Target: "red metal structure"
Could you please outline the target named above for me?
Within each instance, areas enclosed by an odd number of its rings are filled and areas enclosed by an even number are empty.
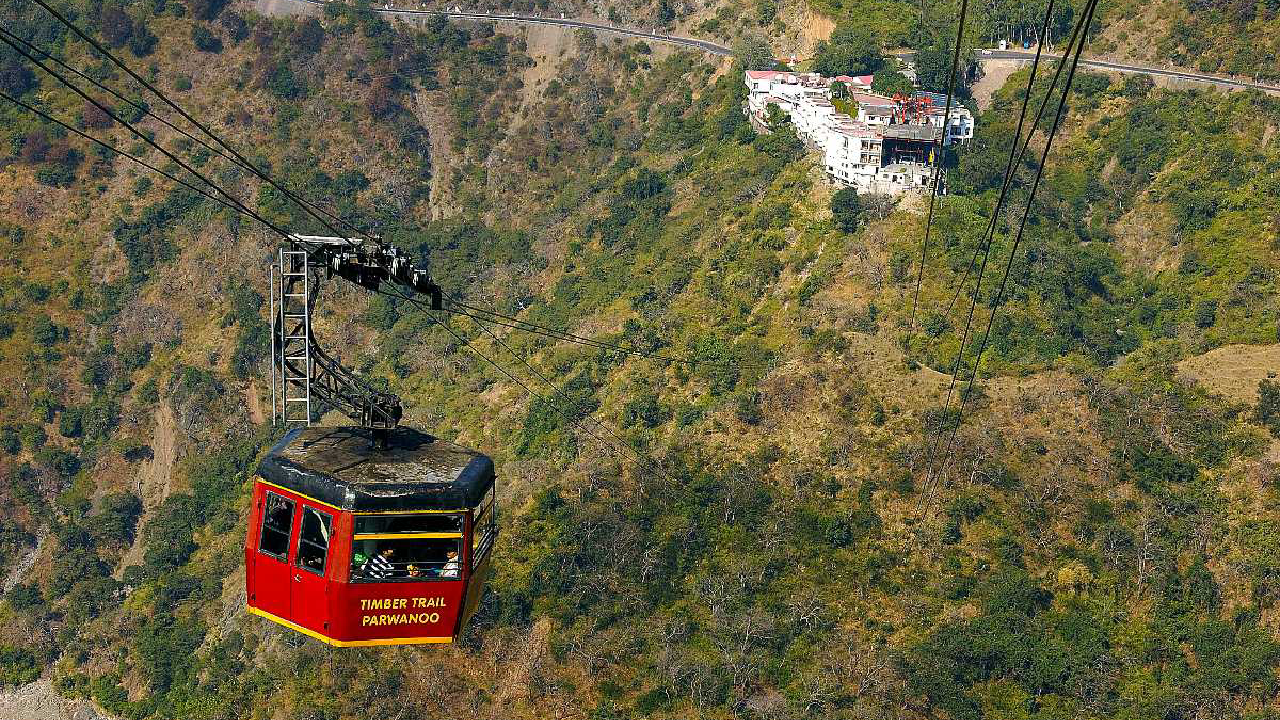
[[[384,448],[375,448],[370,429],[353,427],[329,428],[316,426],[291,430],[260,464],[255,479],[245,551],[248,611],[337,647],[452,642],[476,609],[491,567],[490,556],[497,532],[494,465],[488,457],[407,427],[391,429]]]
[[[913,96],[895,92],[892,99],[898,111],[898,121],[903,123],[922,122],[926,120],[932,111],[932,100],[927,96],[921,95]]]

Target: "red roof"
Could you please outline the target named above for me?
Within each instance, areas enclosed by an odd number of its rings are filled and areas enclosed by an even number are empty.
[[[853,76],[841,75],[830,79],[833,82],[837,81],[847,84],[860,85],[864,87],[870,87],[873,79],[872,75]]]

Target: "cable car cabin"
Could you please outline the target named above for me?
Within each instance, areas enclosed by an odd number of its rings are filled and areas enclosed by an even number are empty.
[[[386,449],[374,449],[368,429],[308,427],[290,431],[259,465],[255,482],[245,550],[248,611],[333,645],[350,646],[452,642],[475,610],[490,570],[490,555],[496,536],[494,463],[486,456],[403,426],[391,431]]]

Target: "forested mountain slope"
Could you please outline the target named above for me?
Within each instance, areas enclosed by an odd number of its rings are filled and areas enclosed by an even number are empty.
[[[1082,75],[980,374],[951,453],[930,453],[956,410],[942,408],[971,297],[961,284],[1000,182],[1025,73],[998,94],[939,209],[915,328],[909,321],[924,220],[919,202],[832,217],[830,188],[791,133],[755,136],[740,113],[741,75],[700,56],[570,34],[562,44],[435,21],[422,28],[394,27],[357,8],[332,3],[321,20],[266,20],[237,5],[157,2],[60,5],[306,198],[431,259],[440,283],[457,297],[541,324],[703,364],[640,358],[500,331],[501,336],[574,399],[562,411],[605,423],[662,466],[661,473],[606,448],[471,353],[415,308],[333,285],[322,299],[319,335],[354,367],[405,396],[411,423],[493,455],[498,466],[503,528],[491,590],[461,644],[441,647],[334,650],[245,614],[241,558],[249,472],[276,431],[264,421],[265,271],[275,243],[269,233],[3,103],[1,311],[0,490],[8,509],[0,533],[7,580],[0,612],[0,682],[11,688],[41,678],[126,718],[641,717],[1262,718],[1275,714],[1280,640],[1280,519],[1275,511],[1280,389],[1268,384],[1224,397],[1195,382],[1185,358],[1276,342],[1280,104],[1257,95],[1174,92]],[[163,164],[73,96],[8,53],[0,54],[0,89]],[[283,198],[148,120],[142,124],[284,227],[322,230]],[[3,26],[95,75],[136,91],[29,3],[4,3]],[[546,396],[553,394],[466,318],[451,326]],[[980,291],[976,320],[985,326],[991,276]],[[992,267],[1009,251],[1001,232]]]
[[[805,65],[823,55],[823,49],[844,44],[851,38],[858,49],[870,41],[885,47],[922,51],[930,64],[948,56],[961,3],[952,0],[924,4],[905,0],[756,0],[746,2],[659,0],[618,2],[552,3],[547,0],[478,0],[466,6],[482,10],[527,12],[564,11],[569,17],[596,18],[632,27],[665,29],[686,35],[732,43],[753,36],[768,40],[774,57],[785,60],[795,55]],[[1089,54],[1111,60],[1160,67],[1175,67],[1271,82],[1280,79],[1279,6],[1274,0],[1247,2],[1240,0],[1124,0],[1101,5],[1091,28]],[[1002,40],[1017,44],[1037,37],[1045,4],[994,0],[968,4],[965,48],[994,47]],[[1056,3],[1048,38],[1053,45],[1064,42],[1082,3]],[[851,74],[874,73],[878,64],[854,61],[857,66],[843,71]],[[457,3],[435,0],[427,6],[452,9]]]

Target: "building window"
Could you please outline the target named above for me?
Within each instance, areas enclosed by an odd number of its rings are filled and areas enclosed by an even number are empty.
[[[261,527],[259,551],[282,560],[287,560],[288,545],[291,534],[295,505],[294,501],[272,492],[267,492]]]

